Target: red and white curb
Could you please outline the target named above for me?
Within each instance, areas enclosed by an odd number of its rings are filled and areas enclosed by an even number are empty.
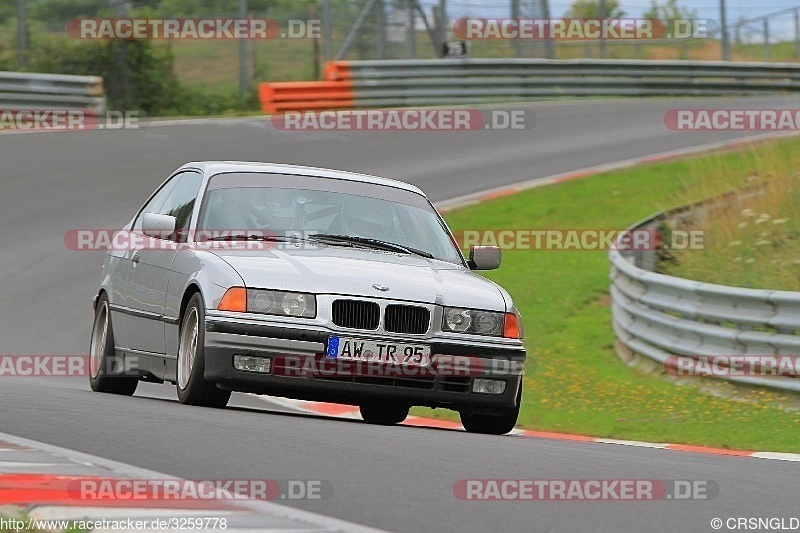
[[[526,437],[530,438],[629,446],[705,454],[766,459],[800,462],[800,454],[775,452],[761,452],[680,444],[611,439],[564,433],[521,429],[515,429],[508,435],[518,437]],[[354,406],[269,397],[269,402],[298,411],[318,415],[350,419],[361,419],[358,408]],[[462,425],[456,422],[424,417],[410,416],[401,424],[411,426],[464,431]]]
[[[5,521],[3,532],[35,526],[44,531],[64,531],[65,527],[55,523],[67,521],[87,521],[108,523],[107,527],[94,527],[93,533],[128,531],[148,532],[186,530],[190,525],[177,525],[182,520],[225,519],[224,527],[220,521],[208,521],[206,527],[198,528],[207,531],[228,531],[234,533],[260,533],[269,532],[308,533],[337,532],[382,533],[375,529],[263,500],[234,500],[219,491],[209,500],[187,499],[182,500],[134,499],[128,500],[82,499],[69,489],[70,484],[87,480],[119,481],[132,480],[177,480],[185,484],[195,483],[172,476],[99,457],[6,434],[0,432],[0,522]],[[149,526],[155,520],[176,521],[176,525],[156,528]],[[129,521],[144,523],[146,527],[128,526]],[[10,519],[23,526],[7,528]]]

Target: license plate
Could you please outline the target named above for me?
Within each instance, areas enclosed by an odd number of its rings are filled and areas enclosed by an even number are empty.
[[[379,362],[383,363],[425,367],[429,365],[431,353],[430,346],[425,345],[398,343],[390,341],[361,339],[345,337],[331,336],[329,339],[327,356],[331,358],[350,361]]]

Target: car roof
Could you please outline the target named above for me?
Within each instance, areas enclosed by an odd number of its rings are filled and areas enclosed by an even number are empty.
[[[335,179],[374,184],[397,188],[425,196],[423,192],[415,186],[398,180],[370,175],[338,170],[295,165],[259,162],[225,161],[199,161],[184,164],[179,170],[192,169],[200,170],[207,176],[226,173],[271,173]]]

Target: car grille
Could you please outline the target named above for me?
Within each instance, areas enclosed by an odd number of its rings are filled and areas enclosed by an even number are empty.
[[[378,328],[380,317],[380,307],[377,303],[365,301],[351,300],[334,300],[332,308],[332,319],[334,324],[341,327],[359,329],[374,330]]]
[[[335,325],[347,328],[369,330],[377,330],[380,319],[380,306],[376,303],[367,301],[338,299],[333,302],[332,309],[332,320]],[[416,334],[423,334],[427,332],[430,319],[430,312],[426,307],[402,305],[388,305],[385,310],[384,325],[386,331],[395,333]]]
[[[384,322],[384,326],[386,331],[398,333],[422,334],[427,331],[430,318],[430,313],[428,308],[416,306],[390,305],[386,307]]]

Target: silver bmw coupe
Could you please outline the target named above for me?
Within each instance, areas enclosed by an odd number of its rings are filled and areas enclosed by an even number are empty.
[[[233,391],[356,405],[367,423],[396,424],[405,420],[412,405],[458,410],[467,431],[502,435],[512,430],[519,414],[525,353],[521,318],[506,290],[472,271],[499,268],[499,248],[474,246],[466,260],[441,216],[419,189],[401,181],[341,171],[287,165],[241,162],[196,162],[183,165],[162,184],[116,237],[104,260],[100,285],[93,302],[94,316],[90,352],[93,361],[90,383],[93,390],[132,396],[139,381],[176,383],[180,403],[224,408]]]

